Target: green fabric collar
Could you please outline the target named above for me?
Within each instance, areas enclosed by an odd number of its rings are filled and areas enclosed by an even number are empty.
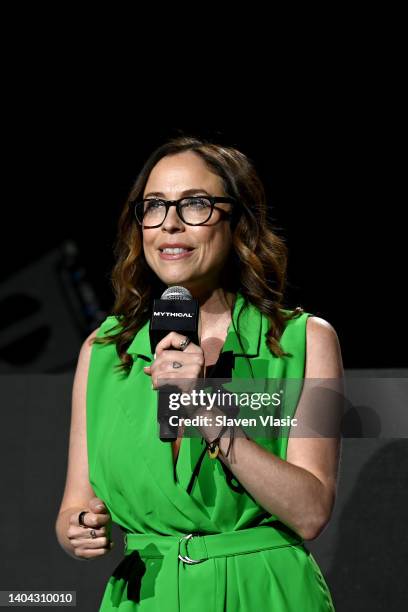
[[[233,322],[238,330],[238,316],[243,306],[243,309],[239,321],[239,329],[241,338],[242,348],[239,340],[231,320],[228,330],[225,342],[221,352],[232,351],[235,356],[241,356],[254,357],[258,356],[260,344],[262,327],[262,313],[253,305],[245,301],[244,296],[238,290],[233,310]],[[149,331],[150,321],[149,319],[138,332],[126,351],[128,354],[140,356],[152,360],[153,356],[150,349],[150,342]]]

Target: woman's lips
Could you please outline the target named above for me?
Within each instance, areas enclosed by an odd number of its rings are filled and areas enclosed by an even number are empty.
[[[194,249],[181,253],[177,253],[175,254],[165,253],[159,250],[159,257],[164,260],[176,260],[184,258],[191,256],[194,251]]]

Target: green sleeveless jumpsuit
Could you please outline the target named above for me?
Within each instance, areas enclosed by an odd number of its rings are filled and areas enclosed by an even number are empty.
[[[114,522],[125,532],[124,558],[109,578],[100,605],[99,611],[182,612],[253,612],[257,610],[276,612],[325,612],[334,610],[330,592],[317,564],[299,536],[266,511],[245,489],[229,486],[221,460],[204,455],[193,489],[187,490],[192,474],[204,447],[199,437],[183,437],[175,469],[171,444],[160,441],[157,424],[157,391],[151,389],[151,378],[142,370],[153,358],[150,348],[149,320],[138,332],[127,350],[135,361],[129,374],[114,371],[114,365],[120,363],[115,345],[93,345],[87,382],[87,439],[90,482],[97,496],[105,502]],[[304,379],[307,312],[288,322],[280,340],[283,350],[292,356],[276,357],[269,351],[265,340],[268,324],[267,318],[238,292],[233,311],[235,326],[242,305],[244,309],[239,319],[240,344],[231,321],[222,352],[231,351],[234,357],[232,378],[249,379],[293,378]],[[286,459],[288,436],[254,440],[281,458]],[[117,323],[116,317],[108,316],[98,329],[98,337],[107,334]]]

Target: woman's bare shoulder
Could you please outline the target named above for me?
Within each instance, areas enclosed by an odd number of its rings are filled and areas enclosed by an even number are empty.
[[[336,331],[332,324],[325,319],[315,315],[310,314],[307,319],[307,327],[308,333],[313,334],[317,336],[321,336],[325,335],[330,336],[337,336]]]
[[[94,339],[98,336],[101,329],[101,325],[99,327],[93,330],[83,341],[79,352],[77,366],[77,370],[76,375],[80,377],[87,377],[89,364],[91,358],[93,343]]]
[[[306,354],[306,369],[305,376],[313,378],[325,377],[331,377],[335,378],[343,375],[343,368],[340,344],[337,333],[333,325],[323,318],[313,315],[307,317],[306,330],[306,343],[307,347]]]

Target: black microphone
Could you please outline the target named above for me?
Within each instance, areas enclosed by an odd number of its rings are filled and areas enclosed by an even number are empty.
[[[153,308],[149,330],[151,349],[152,354],[154,354],[158,343],[172,331],[188,337],[192,343],[199,345],[198,330],[199,303],[184,286],[172,286],[165,290],[160,299],[153,299]],[[169,393],[180,393],[180,389],[176,386],[164,385],[159,387],[158,402],[158,421],[160,429],[160,441],[165,442],[172,442],[176,440],[178,427],[169,424],[169,416],[176,414],[169,409]],[[171,350],[177,350],[173,346]]]

